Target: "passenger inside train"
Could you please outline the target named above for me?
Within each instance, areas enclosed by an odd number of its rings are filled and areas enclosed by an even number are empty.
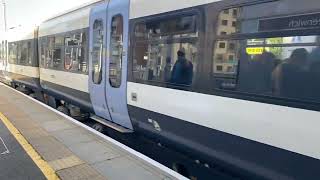
[[[244,92],[249,92],[270,95],[295,99],[320,99],[316,89],[320,89],[319,81],[320,79],[320,62],[317,55],[320,47],[298,47],[289,50],[291,54],[287,54],[288,58],[278,59],[275,54],[266,50],[261,54],[256,56],[248,61],[243,61],[240,68],[239,83],[239,89]],[[283,55],[284,51],[281,52]]]
[[[181,49],[177,52],[178,58],[173,68],[171,76],[171,83],[175,84],[184,85],[190,85],[192,84],[193,72],[193,65],[185,56],[185,50],[183,49]]]

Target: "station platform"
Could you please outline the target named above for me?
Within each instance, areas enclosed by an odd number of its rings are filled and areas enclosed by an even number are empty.
[[[83,180],[87,179],[94,180],[106,179],[111,180],[162,180],[188,179],[134,150],[120,143],[53,109],[3,84],[0,84],[0,179],[30,179],[34,180],[41,179],[79,179]]]

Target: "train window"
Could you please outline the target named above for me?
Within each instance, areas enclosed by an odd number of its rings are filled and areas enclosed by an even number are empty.
[[[65,54],[64,65],[64,69],[69,70],[72,68],[72,63],[75,61],[76,57],[74,55],[74,48],[72,48],[66,47],[65,50]]]
[[[31,66],[32,64],[32,60],[34,51],[32,50],[34,50],[32,44],[33,46],[32,40],[31,40],[27,42],[27,52],[28,50],[27,57],[27,64]]]
[[[64,37],[62,36],[55,36],[55,47],[60,46],[64,46]]]
[[[87,69],[88,59],[86,55],[87,55],[87,47],[88,47],[86,32],[82,32],[80,37],[81,41],[81,47],[78,47],[77,59],[78,61],[79,66],[77,67],[79,67],[79,71],[83,73],[87,73]]]
[[[82,33],[75,33],[71,35],[70,34],[66,37],[65,38],[65,55],[64,68],[65,70],[69,70],[73,72],[79,72],[86,73],[87,71],[87,62],[85,56],[85,51],[86,41],[86,37],[84,32],[80,32]]]
[[[78,45],[78,41],[75,37],[75,35],[73,35],[65,37],[64,42],[65,42],[64,57],[64,69],[68,70],[72,70],[73,63],[76,61],[76,51]]]
[[[55,37],[48,37],[47,41],[48,39],[48,45],[47,45],[49,49],[54,49],[55,45]]]
[[[313,101],[320,102],[320,85],[320,35],[312,35],[302,36],[303,32],[299,32],[295,30],[294,35],[285,35],[294,33],[290,31],[277,33],[279,35],[266,35],[263,28],[264,33],[256,34],[257,38],[252,36],[226,37],[227,36],[219,37],[215,42],[213,48],[213,71],[215,84],[215,88],[220,90],[237,91],[245,93],[261,95],[271,97],[278,97],[302,101]],[[246,29],[241,28],[241,32],[231,25],[227,29],[225,28],[222,30],[229,32],[228,35],[235,32],[242,33],[247,33]],[[235,8],[230,19],[241,16],[241,9]],[[229,48],[220,48],[222,42],[226,42]],[[223,10],[220,15],[226,18]],[[272,20],[270,23],[278,23]],[[217,27],[218,31],[222,28]]]
[[[85,56],[85,48],[83,47],[79,48],[77,48],[77,64],[78,62],[77,68],[79,69],[76,69],[82,72],[85,73],[87,72],[87,62]]]
[[[39,40],[39,47],[40,47],[39,49],[40,53],[39,51],[40,55],[40,67],[42,68],[46,68],[45,63],[46,65],[46,47],[45,49],[46,45],[46,38],[44,37],[40,37]]]
[[[226,11],[228,12],[232,12],[232,14],[229,13],[225,13],[225,11],[222,11],[219,16],[219,20],[217,24],[217,35],[227,35],[236,33],[240,31],[240,30],[237,26],[237,22],[238,22],[240,18],[240,14],[237,12],[239,12],[241,8],[233,8],[229,10]],[[233,23],[228,23],[231,22]]]
[[[104,34],[103,21],[100,19],[98,19],[94,21],[93,28],[93,37],[92,42],[93,40],[92,59],[92,81],[96,84],[100,84],[102,80],[102,72],[104,49]]]
[[[123,19],[122,15],[117,15],[112,18],[111,27],[110,51],[109,75],[109,82],[112,87],[119,88],[121,84],[122,63],[123,39]]]
[[[198,53],[197,42],[198,44],[198,33],[196,27],[196,15],[191,15],[189,16],[172,18],[148,22],[140,23],[135,26],[135,38],[133,66],[133,75],[136,80],[145,82],[144,83],[169,85],[173,88],[179,87],[189,87],[192,85],[197,63]],[[168,25],[168,28],[163,27],[163,25]],[[175,26],[172,22],[178,23]]]
[[[60,48],[56,48],[54,49],[53,49],[52,68],[57,69],[61,69],[62,63],[62,57],[61,59],[62,53],[62,49]]]
[[[18,59],[19,63],[17,64],[23,65],[27,65],[28,53],[28,45],[26,41],[23,41],[18,43],[19,47],[18,50],[19,48],[18,53]]]
[[[8,57],[10,65],[11,64],[16,64],[17,62],[17,43],[13,42],[9,43],[8,44],[8,49],[9,53]]]
[[[72,69],[79,72],[86,73],[87,71],[87,66],[86,49],[86,32],[76,33],[75,38],[77,39],[78,43],[77,47],[74,53],[74,55],[76,58],[76,59],[73,63]]]
[[[58,39],[59,38],[53,37],[42,37],[41,36],[39,46],[40,44],[40,57],[41,67],[46,68],[55,69],[59,69],[61,62],[61,48],[57,47],[56,48],[56,43]],[[31,43],[30,45],[32,45]]]

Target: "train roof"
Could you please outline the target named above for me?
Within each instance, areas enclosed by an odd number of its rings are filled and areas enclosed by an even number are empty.
[[[83,29],[89,27],[89,16],[91,8],[96,5],[106,1],[100,0],[94,0],[80,6],[59,14],[47,20],[40,24],[39,31],[39,37],[47,36],[49,35],[61,33],[74,30]]]
[[[130,5],[130,19],[133,19],[146,16],[163,13],[191,7],[210,3],[222,1],[223,0],[179,0],[174,2],[173,0],[160,0],[156,1],[152,0],[131,0]]]
[[[92,0],[88,2],[72,8],[68,10],[64,11],[54,15],[51,17],[45,20],[43,23],[53,20],[62,16],[64,16],[79,10],[85,8],[92,6],[96,4],[101,3],[106,1],[108,0]]]
[[[39,37],[70,31],[78,29],[88,28],[89,24],[89,17],[90,11],[93,6],[104,2],[108,2],[108,0],[94,0],[80,6],[59,14],[47,20],[40,24],[39,33]],[[130,0],[130,19],[131,19],[167,12],[199,5],[220,1],[222,0],[179,0],[179,3],[172,3],[172,0],[163,0],[159,1],[147,0]]]
[[[10,29],[6,32],[6,38],[8,41],[9,42],[13,42],[17,41],[28,40],[37,38],[37,36],[38,26],[21,26]]]

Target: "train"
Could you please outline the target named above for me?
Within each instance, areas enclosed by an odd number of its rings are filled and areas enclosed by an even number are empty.
[[[58,15],[43,22],[37,27],[27,30],[22,27],[10,30],[0,39],[0,80],[26,93],[39,98],[51,106],[79,120],[91,118],[98,122],[95,128],[100,131],[104,125],[123,133],[136,133],[154,139],[193,157],[196,162],[209,168],[220,167],[227,169],[241,179],[316,179],[320,177],[320,146],[318,142],[320,135],[319,127],[320,95],[320,47],[320,4],[318,0],[178,0],[174,2],[167,0],[156,1],[146,0],[96,0]],[[179,162],[182,170],[184,162]]]

